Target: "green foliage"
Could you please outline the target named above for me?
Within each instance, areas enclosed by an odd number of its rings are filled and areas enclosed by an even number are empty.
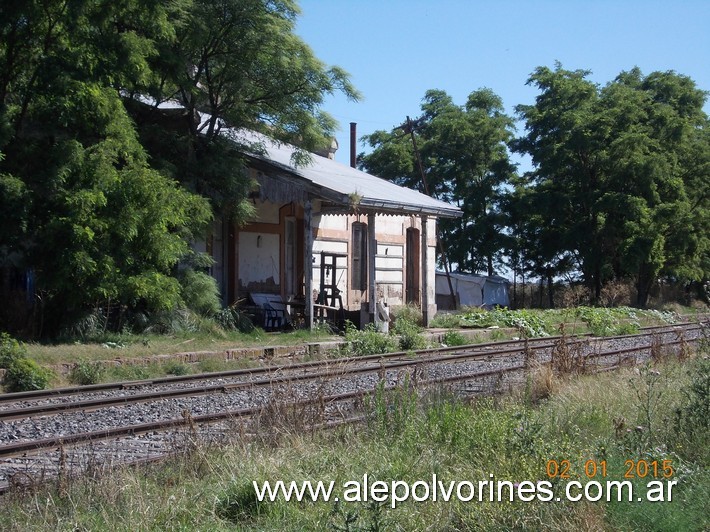
[[[675,435],[677,439],[674,446],[676,452],[687,459],[694,460],[703,460],[707,461],[710,456],[710,451],[707,444],[710,438],[710,361],[702,359],[696,362],[690,371],[691,382],[682,390],[683,396],[682,405],[676,409],[674,423]]]
[[[172,361],[165,364],[163,368],[166,374],[178,376],[188,375],[192,372],[191,367],[187,364],[175,361]]]
[[[376,386],[374,394],[368,398],[366,406],[368,413],[367,423],[369,428],[381,437],[395,437],[400,436],[408,430],[417,419],[417,392],[406,378],[402,384],[391,390],[386,390],[386,384],[383,380]]]
[[[376,330],[373,324],[368,324],[364,330],[359,330],[349,321],[346,325],[345,339],[346,343],[346,352],[351,355],[363,356],[391,352],[395,351],[397,346],[396,340],[391,336],[383,334]]]
[[[461,325],[467,327],[473,327],[480,328],[489,327],[497,324],[496,317],[492,312],[483,309],[473,308],[465,309],[461,314],[459,318]]]
[[[470,93],[464,105],[456,105],[448,94],[440,90],[428,90],[421,106],[422,116],[407,126],[419,148],[424,171],[427,175],[427,193],[461,207],[463,211],[463,220],[441,220],[441,238],[449,259],[463,271],[485,271],[491,274],[495,263],[499,262],[505,239],[502,231],[501,200],[505,187],[513,176],[515,168],[510,162],[506,144],[512,137],[514,129],[513,120],[505,114],[502,100],[489,89],[480,89]],[[413,146],[413,139],[398,128],[390,132],[378,131],[365,137],[373,151],[362,158],[362,164],[368,171],[401,185],[420,190],[421,184],[421,173]]]
[[[50,371],[42,367],[33,360],[26,358],[26,348],[23,343],[13,338],[3,331],[0,335],[0,367],[6,370],[3,380],[4,386],[7,392],[15,392],[45,389],[53,375]]]
[[[226,330],[234,330],[246,333],[254,332],[256,328],[248,315],[235,306],[230,306],[219,311],[215,317],[215,319],[222,328]]]
[[[443,336],[442,341],[446,346],[452,347],[466,345],[471,343],[464,335],[457,331],[447,331]]]
[[[457,314],[447,313],[437,313],[434,317],[431,322],[431,328],[457,328],[461,326],[459,317]]]
[[[223,494],[218,497],[215,509],[217,516],[222,519],[229,521],[235,524],[239,524],[267,514],[272,503],[259,501],[255,491],[251,480],[233,484]]]
[[[523,336],[532,337],[548,336],[550,327],[541,313],[537,313],[529,310],[512,310],[498,307],[490,311],[479,309],[471,309],[465,312],[461,316],[461,324],[465,326],[478,327],[489,327],[495,325],[500,325],[517,328]]]
[[[622,420],[628,419],[633,431],[639,409],[638,395],[628,379],[642,379],[632,369],[562,380],[547,400],[531,408],[522,397],[498,397],[463,403],[444,390],[416,389],[405,386],[387,393],[381,384],[368,402],[367,428],[350,426],[306,435],[293,433],[217,450],[211,446],[198,448],[199,463],[210,467],[195,466],[195,454],[177,457],[150,468],[117,470],[108,478],[73,481],[58,491],[43,491],[41,506],[35,496],[9,498],[0,513],[0,529],[41,529],[67,522],[86,529],[157,529],[340,530],[536,530],[543,529],[704,531],[708,528],[707,502],[710,491],[707,456],[690,456],[675,447],[674,423],[668,423],[674,411],[695,402],[698,408],[708,403],[703,395],[685,395],[698,370],[694,365],[690,375],[665,364],[656,369],[669,376],[652,384],[663,391],[663,399],[655,410],[656,444],[648,453],[631,453],[615,433],[626,432]],[[489,503],[465,502],[456,499],[421,502],[403,501],[393,510],[387,502],[378,504],[345,501],[338,486],[367,474],[370,487],[376,481],[428,482],[434,474],[442,482],[503,480],[514,483],[550,481],[555,494],[564,497],[565,481],[546,475],[547,460],[570,460],[571,480],[624,481],[625,461],[643,459],[650,465],[647,477],[634,479],[634,500],[573,503],[562,500]],[[339,501],[257,503],[252,483],[267,480],[333,480]],[[674,480],[673,501],[656,502],[640,501],[650,480]],[[660,472],[663,460],[670,460],[675,473],[671,479],[654,478],[652,461],[657,460]],[[599,465],[605,459],[606,477],[598,470],[595,479],[586,479],[585,466],[589,459]],[[697,447],[707,448],[707,441],[697,440]]]
[[[640,327],[639,318],[640,311],[628,307],[606,308],[589,307],[581,306],[576,309],[576,315],[586,323],[593,335],[604,336],[638,333]]]
[[[470,412],[463,405],[450,400],[436,402],[427,408],[424,413],[426,417],[426,425],[431,431],[431,439],[439,445],[450,446],[454,448],[466,442],[468,429],[467,423]]]
[[[110,368],[107,373],[109,382],[118,381],[129,381],[149,379],[153,373],[149,367],[143,365],[133,364],[123,364]]]
[[[187,269],[180,275],[181,291],[182,299],[187,308],[203,316],[215,316],[221,309],[221,305],[219,289],[216,280],[211,276],[203,272]]]
[[[390,315],[395,322],[401,319],[417,325],[421,326],[423,322],[423,317],[420,308],[414,305],[403,305],[405,306],[392,307]]]
[[[230,0],[217,4],[203,0],[164,3],[130,1],[117,3],[65,2],[56,3],[16,2],[0,10],[0,206],[0,247],[15,252],[23,268],[33,270],[42,313],[36,313],[36,329],[53,338],[95,308],[119,308],[121,313],[171,311],[186,303],[202,315],[217,312],[207,279],[176,279],[177,264],[191,253],[187,242],[203,238],[214,215],[239,224],[252,212],[247,197],[252,185],[235,142],[220,135],[226,121],[231,127],[261,129],[282,140],[298,140],[306,150],[322,145],[336,128],[335,121],[319,109],[326,95],[341,92],[353,99],[359,97],[342,68],[325,66],[294,32],[298,10],[290,1]],[[185,109],[183,115],[151,106],[141,96],[161,101],[178,99]],[[211,121],[203,128],[189,119],[199,112],[211,113]],[[107,322],[108,330],[120,330],[122,323],[112,317]]]
[[[426,339],[421,335],[422,329],[418,324],[403,317],[400,317],[395,320],[391,333],[398,336],[399,349],[403,351],[422,349],[426,347]]]
[[[526,135],[513,143],[513,150],[531,155],[535,169],[519,181],[508,207],[520,261],[515,267],[549,279],[578,266],[595,301],[599,301],[602,285],[614,279],[630,278],[636,281],[637,305],[645,307],[652,284],[662,275],[685,280],[707,279],[710,216],[708,188],[709,149],[708,118],[703,109],[707,94],[687,77],[672,71],[643,75],[637,68],[624,72],[602,88],[588,79],[590,71],[567,71],[558,63],[554,69],[538,67],[527,82],[541,90],[535,104],[516,106],[518,116],[526,122]]]
[[[72,383],[83,385],[88,385],[100,383],[106,374],[106,369],[104,365],[101,361],[96,361],[92,362],[83,360],[74,364],[70,373],[69,378]]]
[[[218,323],[209,318],[205,318],[189,309],[183,308],[174,308],[176,309],[152,313],[148,317],[148,321],[145,328],[140,332],[163,334],[177,334],[210,333],[224,335],[224,331],[220,327]]]
[[[16,361],[25,357],[26,355],[26,348],[23,343],[13,338],[7,332],[2,332],[0,335],[0,368],[7,369]]]
[[[17,358],[11,362],[7,368],[3,381],[6,391],[11,392],[19,392],[45,389],[50,381],[52,374],[49,370],[42,367],[33,360],[25,358]]]
[[[341,504],[340,501],[336,501],[330,514],[330,529],[337,532],[347,532],[364,530],[374,532],[378,532],[387,530],[394,525],[393,519],[386,519],[386,502],[378,502],[373,500],[368,502],[363,502],[357,505],[356,509],[345,509],[345,505]]]

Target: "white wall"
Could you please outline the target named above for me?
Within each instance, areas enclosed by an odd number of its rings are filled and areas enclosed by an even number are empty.
[[[266,282],[272,282],[276,285],[280,285],[280,259],[279,255],[280,247],[279,235],[275,234],[248,232],[239,232],[238,256],[239,260],[239,275],[242,286],[247,286],[253,282],[261,283]]]

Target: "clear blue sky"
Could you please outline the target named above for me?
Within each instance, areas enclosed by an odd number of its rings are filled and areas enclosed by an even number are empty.
[[[644,73],[671,70],[690,76],[702,90],[710,90],[710,0],[643,1],[607,0],[534,0],[524,1],[488,0],[300,0],[301,14],[295,31],[312,47],[318,58],[329,65],[337,65],[350,72],[353,83],[364,95],[359,103],[350,103],[341,95],[327,99],[323,108],[340,122],[338,161],[349,164],[349,122],[358,122],[358,137],[380,129],[388,130],[404,122],[407,115],[413,118],[419,115],[421,101],[427,89],[441,89],[451,95],[457,104],[463,104],[471,91],[487,86],[501,97],[511,116],[515,105],[533,103],[537,92],[525,83],[536,66],[552,66],[559,60],[564,68],[592,70],[591,80],[603,85],[612,80],[622,71],[638,66]],[[358,154],[366,147],[358,141]]]

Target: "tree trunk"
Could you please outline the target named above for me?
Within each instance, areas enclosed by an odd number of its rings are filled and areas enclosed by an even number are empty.
[[[593,304],[598,304],[601,296],[602,283],[601,276],[601,268],[599,264],[595,264],[592,277],[590,285],[591,291],[590,296],[591,294]]]
[[[548,269],[547,274],[548,292],[549,308],[555,308],[554,301],[554,293],[553,288],[554,286],[552,273],[550,269]]]
[[[649,294],[654,281],[654,277],[653,273],[647,264],[642,264],[639,268],[636,285],[637,292],[636,305],[639,308],[645,308],[647,305]]]

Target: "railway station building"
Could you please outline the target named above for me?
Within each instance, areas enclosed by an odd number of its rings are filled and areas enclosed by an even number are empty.
[[[439,218],[462,216],[459,208],[335,161],[332,156],[312,154],[310,164],[294,164],[295,146],[275,142],[255,132],[239,130],[226,132],[242,146],[257,145],[261,148],[247,154],[249,175],[258,185],[251,195],[256,214],[247,225],[238,227],[218,219],[206,241],[197,243],[196,249],[210,254],[215,262],[210,272],[219,284],[224,306],[243,303],[264,309],[264,326],[277,327],[296,320],[308,328],[323,317],[338,321],[346,319],[361,325],[382,320],[390,307],[410,304],[420,307],[426,325],[436,312],[435,281],[436,224]]]

